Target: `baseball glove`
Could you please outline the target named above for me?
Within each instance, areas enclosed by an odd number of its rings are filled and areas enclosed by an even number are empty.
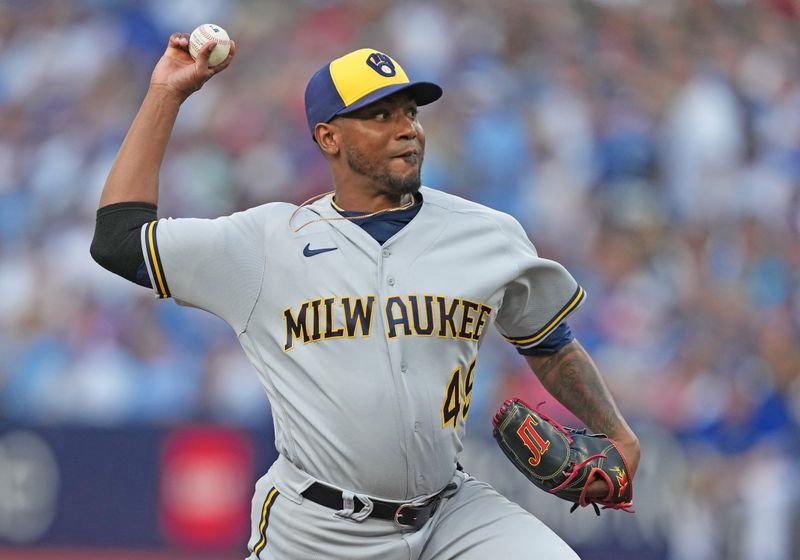
[[[521,472],[538,487],[561,498],[574,503],[571,512],[579,506],[585,507],[591,504],[599,516],[599,507],[632,511],[632,481],[626,459],[617,445],[604,434],[593,434],[563,426],[538,410],[533,409],[520,399],[514,398],[505,401],[493,418],[493,434],[504,453]],[[588,486],[599,477],[608,484],[608,493],[603,497],[595,498],[587,496]]]

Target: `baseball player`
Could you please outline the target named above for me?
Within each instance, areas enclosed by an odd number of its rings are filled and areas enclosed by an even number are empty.
[[[443,91],[433,83],[411,81],[397,61],[374,49],[358,49],[323,66],[309,81],[304,95],[310,136],[331,168],[333,191],[304,204],[270,203],[218,219],[156,219],[159,168],[182,101],[231,63],[236,49],[217,67],[208,67],[209,42],[194,61],[187,52],[188,35],[175,33],[154,70],[148,92],[114,162],[101,197],[91,254],[102,266],[181,304],[205,309],[229,323],[257,372],[272,406],[278,459],[255,486],[248,558],[425,560],[502,558],[577,559],[568,545],[536,518],[460,469],[457,463],[469,410],[478,350],[491,323],[522,353],[548,390],[593,430],[612,435],[624,450],[634,473],[639,460],[638,440],[621,415],[596,368],[563,321],[585,298],[584,290],[560,264],[540,257],[520,226],[511,216],[419,184],[426,142],[416,107],[435,101]],[[589,493],[603,494],[604,483],[596,480]]]

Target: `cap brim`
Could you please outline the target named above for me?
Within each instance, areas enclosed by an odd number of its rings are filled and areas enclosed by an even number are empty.
[[[425,105],[433,102],[437,100],[442,96],[443,92],[441,87],[431,82],[414,82],[410,83],[395,84],[374,91],[355,102],[349,106],[337,112],[334,116],[343,115],[360,109],[374,102],[398,92],[405,91],[411,94],[419,106]]]

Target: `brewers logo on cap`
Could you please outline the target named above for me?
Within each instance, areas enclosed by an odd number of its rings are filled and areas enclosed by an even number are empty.
[[[385,54],[374,52],[367,59],[367,64],[375,70],[385,76],[393,77],[396,73],[393,61]]]
[[[308,82],[305,93],[305,102],[308,125],[313,137],[316,124],[328,122],[338,115],[354,111],[382,98],[402,90],[407,91],[413,96],[418,105],[425,105],[438,99],[442,94],[442,87],[430,82],[412,82],[399,64],[386,54],[374,49],[359,49],[334,60],[316,72]]]

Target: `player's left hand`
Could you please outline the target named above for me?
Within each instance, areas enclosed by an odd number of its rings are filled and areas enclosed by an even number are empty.
[[[633,472],[626,454],[631,453],[637,467],[639,459],[639,447],[635,437],[625,438],[624,445],[610,439],[605,435],[564,427],[538,410],[533,409],[518,398],[506,400],[493,419],[494,429],[493,434],[501,448],[517,469],[538,487],[563,499],[573,502],[573,509],[592,505],[599,515],[599,507],[632,511],[633,489]]]
[[[613,439],[622,452],[627,461],[629,472],[632,480],[638,468],[641,453],[639,442],[635,435],[631,433],[627,437],[619,439]],[[608,493],[608,485],[604,480],[596,478],[589,486],[587,490],[587,496],[590,498],[601,498]]]

